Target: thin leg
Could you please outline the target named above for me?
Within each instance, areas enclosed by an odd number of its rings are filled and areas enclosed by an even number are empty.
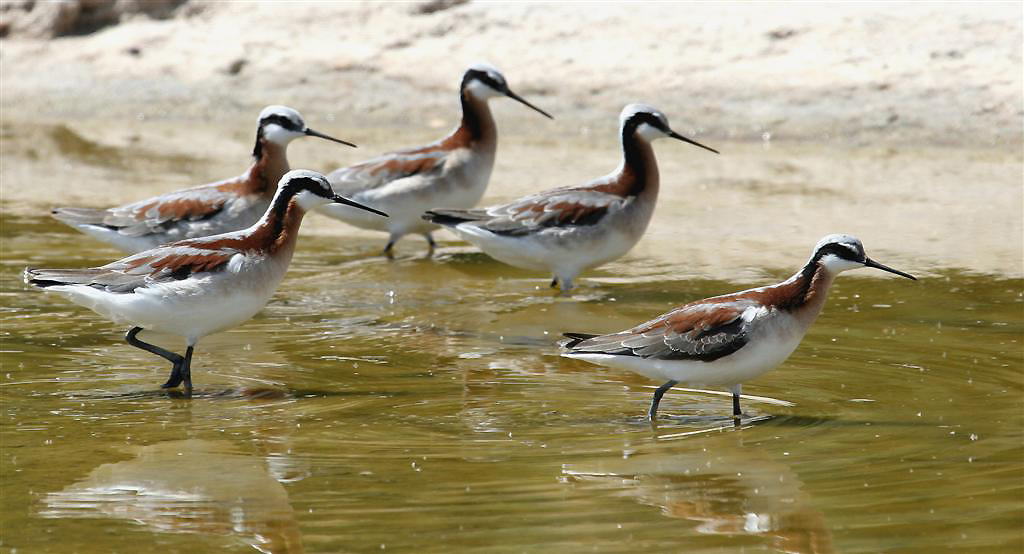
[[[392,261],[394,259],[393,248],[395,244],[396,240],[394,239],[390,239],[382,253],[385,256]]]
[[[188,345],[180,371],[181,377],[184,383],[184,390],[189,393],[192,391],[192,385],[190,371],[190,367],[194,346],[195,345]]]
[[[733,417],[738,420],[742,414],[740,406],[741,385],[737,384],[730,388],[730,390],[732,393],[733,413]]]
[[[664,394],[672,387],[679,383],[674,380],[669,380],[658,388],[655,392],[649,411],[649,419],[653,422],[656,418],[656,413],[661,400]]]
[[[126,342],[131,345],[164,358],[172,363],[172,371],[167,381],[160,388],[173,388],[178,386],[182,381],[181,367],[185,360],[182,356],[159,347],[142,341],[137,338],[137,334],[143,330],[141,327],[134,327],[126,333],[125,338]]]
[[[182,363],[180,362],[175,364],[167,381],[161,385],[161,388],[176,388],[182,383],[183,379],[181,369]]]
[[[424,237],[428,244],[428,250],[426,258],[431,258],[433,255],[436,247],[436,243],[432,237],[432,236],[429,232],[423,234]]]
[[[144,329],[140,327],[134,327],[126,333],[125,338],[126,342],[131,345],[157,355],[175,364],[179,364],[183,360],[182,356],[159,347],[142,341],[137,338],[137,334]]]
[[[550,288],[554,288],[558,287],[558,278],[556,275],[552,280],[550,284]]]

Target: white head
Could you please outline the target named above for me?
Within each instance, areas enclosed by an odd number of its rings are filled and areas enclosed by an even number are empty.
[[[305,135],[306,124],[299,112],[289,107],[277,105],[272,105],[264,108],[260,113],[258,122],[261,134],[265,139],[276,144],[285,145],[294,139]]]
[[[386,216],[383,212],[362,205],[335,194],[330,184],[324,175],[314,171],[300,169],[290,171],[281,178],[273,204],[284,206],[293,198],[300,207],[307,211],[332,202],[349,205]]]
[[[830,234],[821,239],[816,245],[812,254],[811,261],[819,264],[833,274],[837,274],[844,271],[864,267],[872,267],[911,279],[916,280],[913,276],[875,262],[866,256],[863,246],[860,240],[853,236],[844,234]]]
[[[647,142],[660,138],[668,137],[677,139],[716,153],[717,151],[681,135],[671,129],[666,116],[654,107],[643,103],[634,103],[625,106],[620,114],[620,135],[624,141],[633,136],[638,137]]]
[[[288,107],[279,105],[272,105],[264,108],[260,113],[258,123],[258,137],[262,137],[268,141],[281,146],[285,146],[293,140],[303,136],[314,136],[354,147],[354,144],[322,134],[307,127],[301,115],[298,111]]]
[[[496,97],[507,96],[525,105],[547,117],[553,119],[550,115],[525,100],[510,90],[506,80],[499,70],[491,64],[479,62],[472,65],[465,71],[460,88],[462,93],[485,101]]]
[[[480,62],[472,65],[464,72],[461,88],[475,98],[486,99],[503,96],[508,89],[507,81],[498,69],[492,65]]]

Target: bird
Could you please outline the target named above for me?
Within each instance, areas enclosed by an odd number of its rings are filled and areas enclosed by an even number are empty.
[[[190,370],[193,348],[201,337],[239,325],[248,320],[267,304],[286,272],[294,251],[298,230],[305,213],[316,206],[330,202],[343,203],[383,216],[387,214],[337,195],[323,175],[309,170],[292,170],[280,179],[271,203],[261,218],[244,230],[178,241],[138,253],[99,267],[84,269],[25,269],[24,282],[50,292],[56,292],[114,322],[133,326],[124,337],[127,343],[172,362],[172,372],[162,388],[184,387],[189,393],[193,389]],[[181,355],[142,341],[136,336],[145,329],[173,334],[186,338],[186,353]]]
[[[780,283],[691,302],[625,331],[602,335],[579,333],[564,333],[568,339],[560,342],[562,356],[613,368],[629,370],[665,382],[655,392],[647,416],[654,422],[661,397],[673,386],[681,382],[701,386],[727,386],[732,393],[733,416],[738,421],[742,413],[740,409],[741,384],[757,377],[784,362],[795,349],[824,306],[829,287],[840,272],[862,267],[874,268],[915,280],[912,275],[883,265],[867,257],[860,239],[846,234],[830,234],[819,240],[806,264],[790,278]]]
[[[526,196],[506,204],[472,210],[433,208],[422,215],[425,220],[445,226],[495,259],[516,267],[550,272],[553,276],[551,285],[566,294],[573,288],[573,281],[582,271],[621,257],[639,241],[651,219],[659,190],[659,174],[651,142],[659,138],[670,137],[718,154],[716,150],[681,135],[671,129],[664,113],[649,105],[635,102],[624,107],[619,116],[619,131],[623,154],[622,161],[611,173],[578,186],[561,187]]]
[[[530,103],[512,91],[501,72],[493,66],[485,63],[472,64],[464,73],[460,86],[462,117],[460,124],[445,137],[426,146],[395,151],[328,173],[328,179],[340,194],[389,213],[388,220],[382,221],[343,206],[326,206],[320,209],[321,213],[360,228],[388,232],[389,238],[383,254],[392,258],[394,244],[406,234],[420,234],[426,239],[429,248],[428,255],[432,254],[436,244],[431,234],[438,226],[422,220],[421,215],[428,209],[435,206],[466,208],[474,207],[483,197],[494,165],[497,142],[497,128],[487,102],[493,97],[508,96],[550,119],[551,115]]]
[[[309,128],[298,111],[285,106],[271,105],[263,109],[259,115],[252,165],[240,176],[165,194],[107,209],[63,207],[53,209],[51,213],[54,218],[88,235],[110,244],[127,253],[136,253],[176,240],[206,236],[248,228],[263,215],[275,194],[277,184],[289,168],[286,152],[289,143],[299,137],[312,136],[355,147],[352,143],[329,136]]]

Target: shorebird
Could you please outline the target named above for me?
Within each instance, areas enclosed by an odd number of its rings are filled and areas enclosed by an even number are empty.
[[[491,98],[507,96],[551,119],[551,116],[511,91],[503,75],[493,66],[479,63],[471,66],[464,73],[460,87],[462,119],[459,125],[444,138],[426,146],[391,152],[355,165],[333,171],[327,176],[333,187],[342,194],[364,204],[386,211],[390,216],[387,221],[379,221],[360,212],[341,206],[326,206],[320,209],[322,213],[357,227],[390,233],[384,254],[391,257],[394,245],[404,235],[413,233],[422,235],[426,240],[432,254],[435,244],[431,234],[438,227],[421,219],[425,210],[437,206],[468,208],[475,206],[483,196],[494,164],[497,141],[497,129],[488,104]]]
[[[663,112],[644,104],[630,104],[623,109],[619,118],[623,160],[612,173],[579,186],[562,187],[527,196],[507,204],[477,210],[432,209],[423,214],[424,219],[448,227],[495,259],[516,267],[548,271],[553,274],[552,287],[559,286],[563,293],[570,291],[575,277],[584,270],[621,257],[639,241],[651,219],[659,188],[659,174],[651,142],[661,137],[671,137],[713,152],[719,152],[672,131]]]
[[[133,325],[124,338],[129,344],[162,357],[172,363],[172,371],[163,388],[174,388],[184,383],[186,392],[192,389],[190,369],[193,347],[203,336],[239,325],[249,319],[266,305],[282,279],[291,260],[300,224],[306,211],[331,201],[353,206],[382,216],[386,214],[336,195],[323,175],[307,170],[293,170],[281,178],[270,206],[256,223],[244,230],[179,241],[141,252],[97,268],[81,269],[26,269],[24,277],[27,283],[48,291],[57,292],[115,322]],[[143,328],[183,336],[188,344],[184,356],[142,341],[136,337]]]
[[[741,383],[755,378],[782,363],[795,349],[822,309],[831,283],[840,272],[861,267],[871,267],[915,280],[913,276],[877,263],[866,256],[861,241],[850,235],[832,234],[817,243],[809,260],[797,273],[782,283],[695,301],[625,331],[604,335],[565,333],[569,339],[560,343],[561,355],[609,367],[628,370],[666,382],[655,391],[648,415],[653,422],[660,401],[665,392],[680,382],[702,386],[727,386],[732,393],[734,418],[740,418]]]
[[[135,253],[177,240],[206,236],[247,228],[263,216],[275,193],[277,184],[290,167],[285,153],[289,143],[299,137],[312,136],[355,147],[355,145],[310,129],[296,110],[283,106],[272,105],[263,109],[259,116],[252,166],[238,177],[169,193],[121,206],[105,209],[75,208],[57,208],[51,211],[54,218],[86,234],[111,244],[127,253]]]

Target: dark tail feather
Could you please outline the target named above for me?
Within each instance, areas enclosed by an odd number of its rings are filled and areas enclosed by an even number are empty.
[[[68,270],[54,269],[38,269],[26,268],[23,275],[25,283],[42,288],[53,286],[73,284],[89,284],[99,275],[103,274],[106,271],[98,269],[72,269]]]
[[[572,348],[584,341],[599,336],[598,334],[575,333],[563,333],[564,336],[571,340],[561,342],[560,346],[564,348]]]
[[[43,278],[37,269],[25,268],[23,275],[24,283],[43,288],[63,284],[59,281]]]
[[[487,214],[482,210],[435,209],[426,211],[422,216],[423,219],[439,225],[454,226],[467,221],[477,221],[488,218]]]

